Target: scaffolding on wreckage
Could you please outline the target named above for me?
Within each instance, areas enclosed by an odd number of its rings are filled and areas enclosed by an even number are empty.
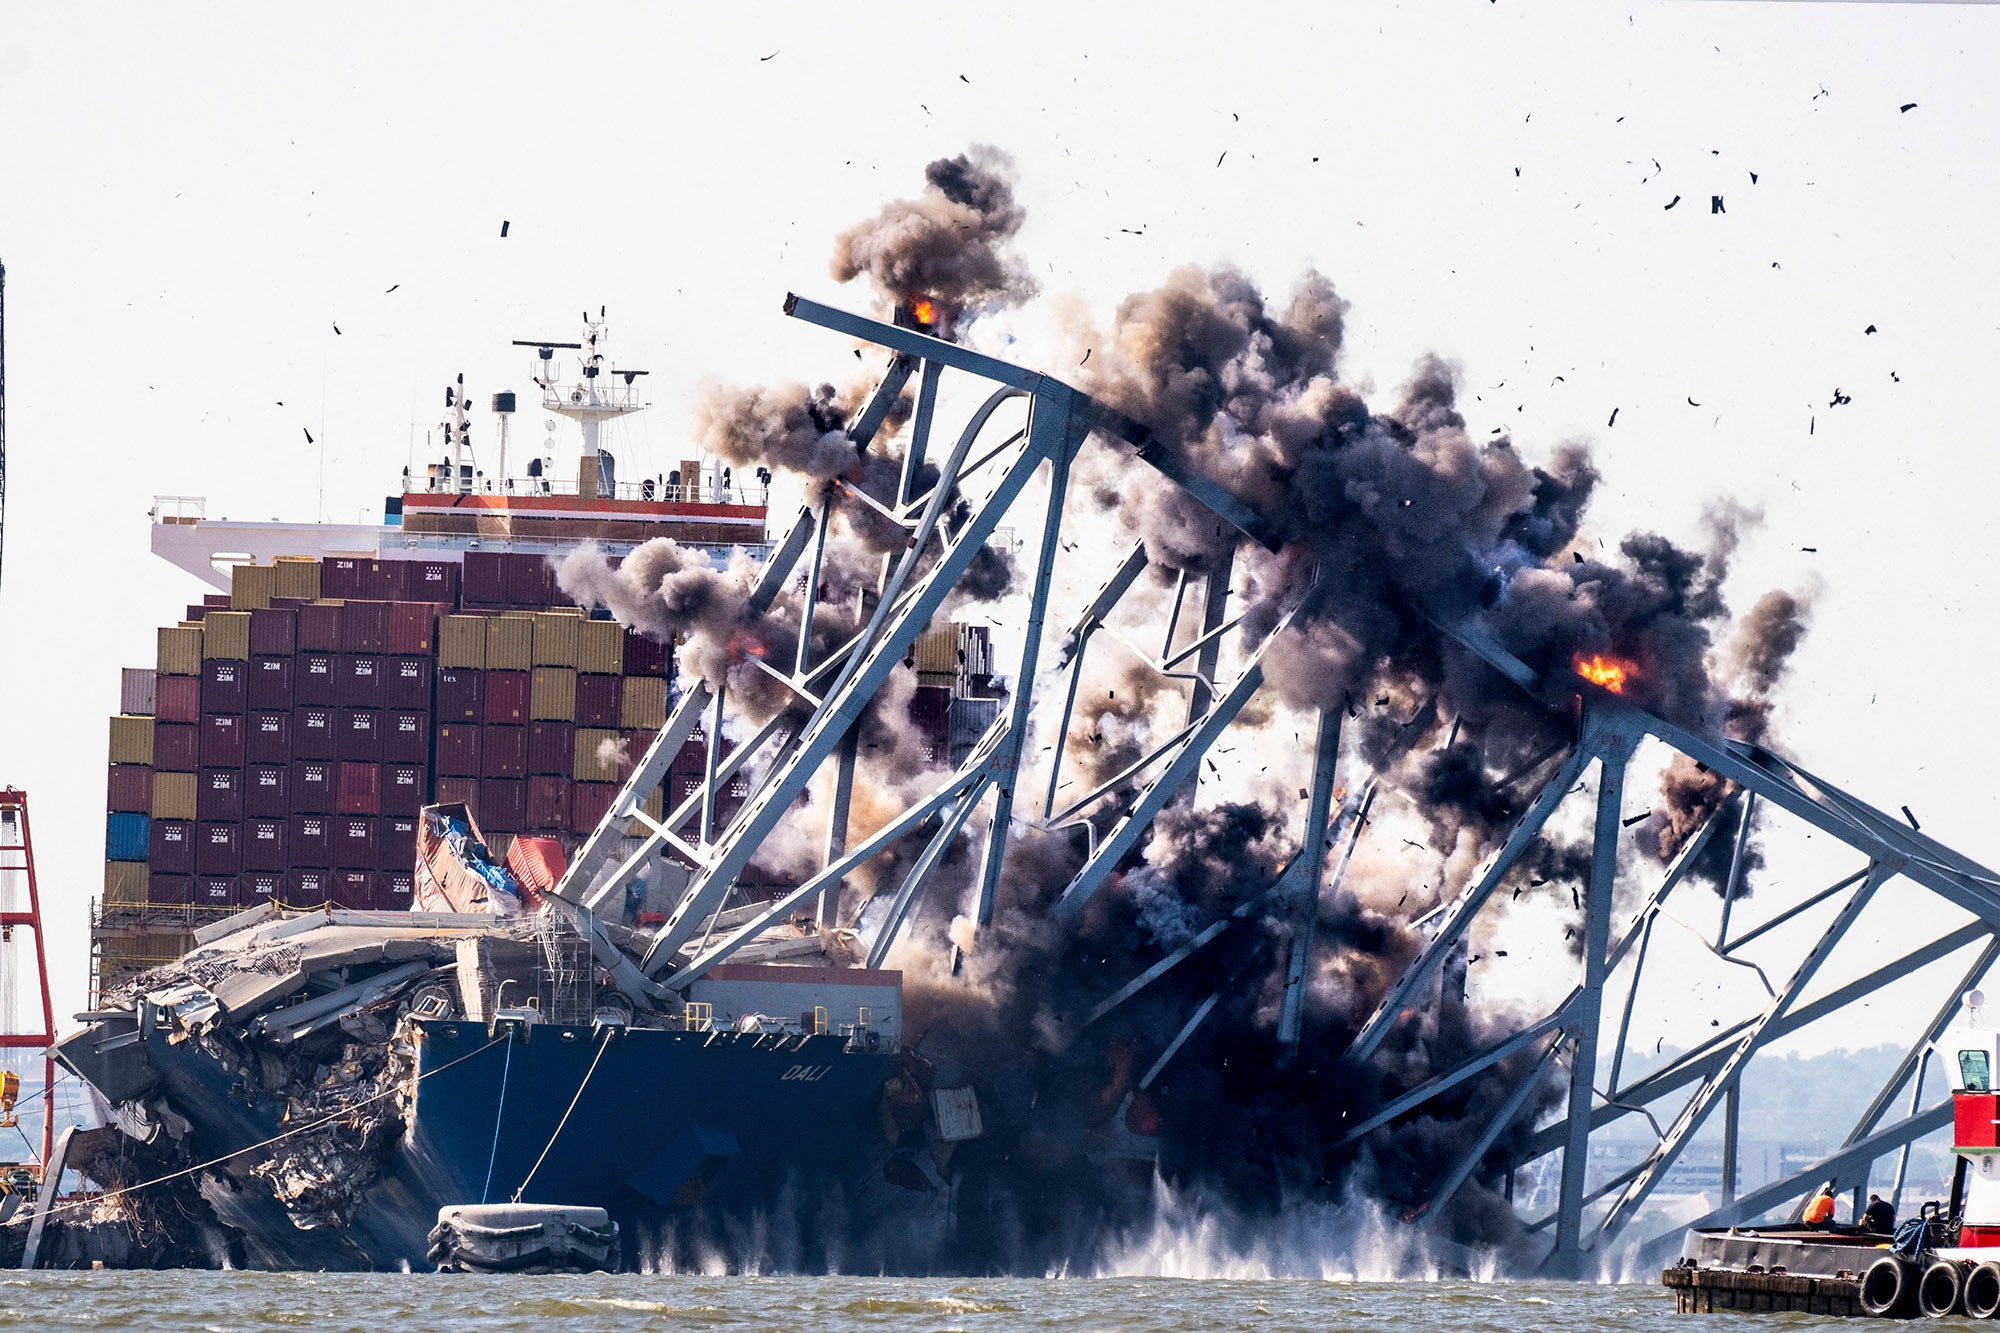
[[[910,532],[904,553],[887,561],[873,612],[862,631],[817,662],[803,634],[787,669],[756,659],[809,709],[803,724],[746,726],[740,743],[726,742],[727,691],[693,680],[555,892],[619,986],[638,1000],[667,1001],[768,930],[808,910],[824,928],[837,919],[843,877],[914,832],[933,830],[895,886],[866,958],[878,967],[917,908],[933,869],[991,794],[977,872],[976,925],[990,927],[1010,834],[1018,823],[1087,829],[1092,849],[1052,910],[1071,920],[1196,777],[1202,761],[1261,686],[1263,652],[1310,606],[1316,587],[1252,644],[1234,681],[1217,681],[1222,641],[1241,621],[1228,613],[1229,556],[1199,576],[1179,573],[1162,647],[1153,655],[1106,621],[1149,562],[1136,543],[1065,632],[1045,646],[1052,577],[1062,538],[1069,465],[1093,432],[1128,448],[1254,542],[1277,547],[1272,527],[1249,505],[1197,471],[1168,442],[1061,381],[912,329],[788,295],[784,313],[892,353],[887,374],[848,432],[864,450],[913,378],[918,392],[895,504],[858,497]],[[1525,1222],[1531,1233],[1551,1235],[1542,1266],[1550,1275],[1585,1276],[1617,1257],[1655,1265],[1673,1258],[1686,1226],[1636,1241],[1624,1234],[1695,1134],[1718,1108],[1723,1117],[1723,1199],[1693,1227],[1747,1223],[1804,1196],[1823,1180],[1861,1190],[1875,1162],[1952,1123],[1949,1093],[1921,1106],[1926,1051],[2000,952],[2000,876],[1763,747],[1696,734],[1564,669],[1538,674],[1472,622],[1440,623],[1440,630],[1553,711],[1579,710],[1574,739],[1502,845],[1456,897],[1421,922],[1428,941],[1343,1053],[1314,1053],[1365,1064],[1397,1024],[1417,1020],[1449,955],[1560,806],[1596,770],[1595,812],[1577,984],[1552,1010],[1371,1111],[1339,1140],[1350,1145],[1522,1052],[1535,1053],[1467,1150],[1433,1185],[1417,1220],[1435,1220],[1474,1173],[1494,1181],[1553,1156],[1561,1160],[1557,1206]],[[1030,570],[1028,612],[1012,694],[966,759],[935,788],[851,848],[847,829],[862,712],[937,613],[1012,506],[1045,467],[1048,502]],[[1653,926],[1722,821],[1720,808],[1689,837],[1613,940],[1624,778],[1637,746],[1651,738],[1732,782],[1737,834],[1713,955],[1758,971],[1768,1002],[1661,1068],[1621,1082]],[[1742,1195],[1734,1192],[1740,1078],[1760,1049],[1954,957],[1970,961],[1836,1151]],[[1314,926],[1343,832],[1358,836],[1372,791],[1337,792],[1342,709],[1319,715],[1299,846],[1324,852],[1294,857],[1273,883],[1107,996],[1084,1021],[1094,1022],[1244,919],[1270,913],[1291,923],[1277,1038],[1281,1062],[1298,1057]],[[1087,645],[1103,629],[1162,675],[1191,683],[1185,726],[1118,774],[1058,810],[1058,778]],[[1732,937],[1728,933],[1756,803],[1807,823],[1865,859],[1859,869]],[[1811,982],[1881,888],[1900,876],[1969,915],[1969,921],[1802,1004]],[[822,870],[719,937],[705,933],[759,847],[812,781],[830,770],[832,801]],[[695,870],[636,965],[596,919],[671,848]],[[746,603],[747,618],[767,610],[805,559],[803,625],[812,623],[831,501],[803,509],[772,551]],[[1649,1119],[1659,1138],[1635,1166],[1591,1190],[1586,1179],[1591,1137],[1632,1115]],[[991,386],[925,487],[942,377],[948,369]],[[1743,949],[1833,901],[1840,906],[1775,988]],[[1017,792],[1023,746],[1038,702],[1061,696],[1046,793]],[[706,732],[705,768],[693,790],[656,821],[643,808],[696,727]],[[1510,1161],[1491,1161],[1495,1146],[1538,1088],[1567,1081],[1560,1116],[1533,1132]],[[1140,1080],[1147,1087],[1215,1008],[1220,992],[1198,1005]],[[996,444],[981,443],[996,412],[1023,399],[1026,423]],[[728,785],[755,762],[755,788],[731,820],[721,817]],[[991,489],[951,524],[950,497],[980,472]],[[1126,806],[1102,835],[1084,811],[1129,791]],[[1623,969],[1623,1014],[1606,1029],[1606,990]],[[1691,1088],[1663,1131],[1649,1107]],[[1176,647],[1178,622],[1190,606],[1200,617],[1193,639]],[[1907,1087],[1907,1113],[1886,1120]]]

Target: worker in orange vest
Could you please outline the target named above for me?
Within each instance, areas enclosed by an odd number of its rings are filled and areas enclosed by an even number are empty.
[[[1802,1219],[1805,1225],[1823,1229],[1832,1226],[1835,1209],[1832,1181],[1823,1184],[1807,1204]]]

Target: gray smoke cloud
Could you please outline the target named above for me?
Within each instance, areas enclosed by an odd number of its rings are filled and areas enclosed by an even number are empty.
[[[925,169],[926,188],[918,197],[887,202],[876,216],[845,231],[836,240],[830,270],[836,280],[844,283],[865,273],[881,296],[899,306],[925,297],[944,304],[947,321],[976,307],[1017,302],[1033,294],[1035,286],[1024,265],[1006,249],[1025,220],[1025,211],[1014,197],[1012,160],[994,147],[976,146],[964,154],[931,162]]]

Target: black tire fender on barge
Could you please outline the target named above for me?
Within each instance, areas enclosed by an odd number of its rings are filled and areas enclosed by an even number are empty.
[[[2000,1315],[2000,1263],[1989,1261],[1976,1266],[1966,1276],[1961,1299],[1966,1314],[1973,1318],[1990,1319]]]
[[[1962,1312],[1966,1278],[1971,1265],[1967,1261],[1939,1259],[1925,1269],[1917,1287],[1918,1306],[1925,1318],[1948,1318]]]
[[[1873,1317],[1908,1318],[1919,1312],[1917,1292],[1921,1270],[1913,1262],[1892,1256],[1883,1256],[1875,1261],[1865,1272],[1861,1280],[1859,1299],[1862,1308]]]

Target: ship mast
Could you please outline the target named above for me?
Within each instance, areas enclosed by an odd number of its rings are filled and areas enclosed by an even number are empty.
[[[542,364],[532,378],[543,391],[544,409],[577,422],[582,435],[578,466],[578,495],[585,498],[597,498],[605,494],[602,483],[612,480],[600,477],[601,429],[603,422],[643,410],[648,405],[639,399],[635,388],[636,380],[650,372],[609,366],[603,350],[607,335],[603,306],[595,320],[584,312],[584,341],[579,343],[544,340],[513,340],[513,346],[534,348]],[[568,383],[558,383],[552,364],[557,349],[582,351],[579,379]]]

